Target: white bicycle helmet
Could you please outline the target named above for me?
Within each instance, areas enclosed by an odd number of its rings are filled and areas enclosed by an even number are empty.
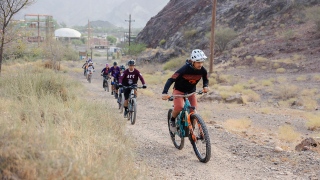
[[[207,58],[207,57],[202,50],[198,49],[193,49],[195,50],[192,50],[191,56],[191,60],[194,62],[202,62],[206,60]]]

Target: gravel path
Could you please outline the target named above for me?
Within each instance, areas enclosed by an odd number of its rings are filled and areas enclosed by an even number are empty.
[[[292,117],[288,115],[270,114],[266,114],[258,113],[254,106],[227,105],[223,105],[216,103],[204,102],[200,102],[200,107],[210,107],[214,115],[212,119],[206,121],[210,135],[212,152],[211,159],[208,163],[203,163],[199,162],[193,151],[192,147],[188,139],[185,140],[185,147],[181,150],[176,149],[172,143],[169,136],[166,119],[168,107],[172,106],[169,102],[161,100],[159,92],[155,92],[156,96],[152,97],[140,95],[137,100],[138,107],[137,120],[134,126],[128,120],[127,125],[127,133],[135,145],[136,161],[137,168],[146,164],[148,168],[148,179],[209,179],[223,179],[227,180],[242,179],[307,179],[320,179],[320,157],[318,153],[310,151],[301,152],[287,151],[276,152],[274,148],[276,145],[276,139],[262,132],[253,135],[246,132],[238,133],[231,133],[223,128],[223,123],[227,118],[246,117],[250,117],[254,126],[263,127],[271,131],[289,120],[292,123],[296,122],[297,126],[301,126],[301,119],[297,118],[291,121]],[[104,61],[97,59],[95,62],[96,71],[91,84],[88,83],[80,73],[72,76],[84,84],[96,97],[97,101],[106,101],[113,107],[115,112],[118,112],[116,101],[110,94],[105,92],[102,88],[102,78],[99,73],[103,67]],[[119,120],[127,121],[123,117],[119,112]]]

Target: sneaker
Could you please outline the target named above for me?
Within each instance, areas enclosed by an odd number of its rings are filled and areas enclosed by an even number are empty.
[[[177,129],[175,121],[170,121],[170,131],[174,133],[177,132]]]
[[[124,112],[124,118],[127,118],[128,112],[127,108]]]

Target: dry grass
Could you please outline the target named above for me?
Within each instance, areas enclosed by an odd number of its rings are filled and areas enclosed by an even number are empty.
[[[306,81],[307,80],[307,76],[305,75],[304,75],[297,77],[296,80],[299,81]]]
[[[318,74],[317,74],[313,76],[313,80],[320,82],[320,75]]]
[[[297,140],[299,140],[300,136],[301,136],[300,133],[296,132],[292,126],[288,125],[282,125],[284,126],[280,126],[278,131],[278,135],[279,139],[280,139],[287,142],[293,142]]]
[[[256,102],[261,100],[261,98],[259,94],[254,91],[250,89],[247,89],[243,91],[243,95],[242,97],[245,103],[246,102]]]
[[[260,112],[263,114],[269,114],[273,111],[268,107],[263,107],[265,108],[260,108]]]
[[[284,68],[278,68],[277,70],[276,68],[276,73],[285,73],[286,71],[286,69]]]
[[[175,71],[183,65],[184,65],[187,58],[188,57],[177,57],[179,58],[175,58],[170,60],[163,65],[163,70],[173,70]]]
[[[225,129],[238,132],[241,131],[246,130],[250,127],[251,127],[252,122],[250,121],[252,120],[247,119],[243,118],[245,119],[231,119],[227,120],[224,124],[224,128],[227,128]]]
[[[268,62],[268,59],[263,57],[255,56],[254,58],[256,63],[264,63]]]
[[[315,96],[318,91],[318,89],[314,88],[312,89],[303,89],[300,93],[301,96],[305,96],[310,97]]]
[[[283,84],[274,87],[274,96],[279,99],[286,100],[292,98],[297,97],[297,96],[299,92],[299,91],[298,87],[292,84],[283,83]]]
[[[306,115],[307,120],[306,125],[309,128],[307,129],[314,130],[319,129],[320,127],[320,113],[310,113]]]
[[[6,179],[10,179],[14,177],[20,179],[137,179],[145,173],[135,167],[130,147],[131,146],[124,133],[123,122],[113,120],[119,118],[112,114],[110,109],[106,111],[107,105],[101,102],[92,102],[81,98],[85,93],[80,83],[73,81],[67,77],[47,69],[43,69],[36,66],[28,66],[24,67],[18,67],[9,74],[3,72],[0,82],[0,111],[0,154],[2,174]]]

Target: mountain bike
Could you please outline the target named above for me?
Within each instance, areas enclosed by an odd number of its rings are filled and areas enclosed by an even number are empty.
[[[168,109],[168,126],[171,139],[175,147],[180,150],[184,147],[184,137],[188,137],[193,147],[193,149],[199,161],[205,163],[209,161],[211,156],[211,150],[210,137],[205,123],[201,116],[197,113],[195,107],[191,106],[190,102],[188,99],[188,97],[194,94],[202,94],[202,91],[192,93],[183,95],[173,95],[167,100],[172,102],[174,98],[184,98],[185,102],[183,109],[180,112],[176,119],[177,132],[170,131],[170,126],[171,116],[173,108]],[[190,112],[190,109],[195,110],[192,112]]]
[[[103,76],[103,87],[105,91],[109,92],[109,83],[108,85],[109,81],[108,83],[109,76],[105,75],[100,75]]]
[[[87,74],[87,80],[90,84],[91,83],[92,75],[92,71],[88,71]]]
[[[124,106],[124,100],[125,98],[124,97],[123,88],[119,88],[118,95],[118,100],[117,101],[120,112],[121,114],[123,112]]]
[[[111,95],[114,95],[115,99],[119,98],[118,97],[117,86],[118,88],[118,80],[114,78],[112,82],[111,81],[111,85],[113,85],[112,92],[111,90]]]
[[[136,120],[137,108],[136,98],[135,91],[136,90],[139,88],[141,88],[143,87],[139,87],[135,84],[128,86],[123,86],[124,90],[125,88],[129,88],[130,90],[130,92],[128,100],[128,112],[127,116],[128,120],[130,120],[132,125],[134,125]]]

